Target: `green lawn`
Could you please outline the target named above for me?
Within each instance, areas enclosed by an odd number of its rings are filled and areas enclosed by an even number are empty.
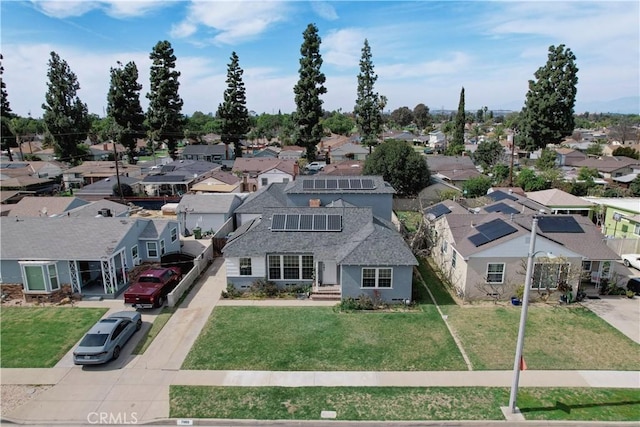
[[[367,370],[380,371],[465,370],[466,366],[452,338],[434,307],[426,305],[420,310],[404,312],[364,312],[340,313],[329,307],[216,307],[207,323],[183,364],[183,369],[258,370]]]
[[[132,353],[135,354],[143,354],[164,327],[171,317],[175,310],[171,308],[165,307],[156,317],[153,322],[150,328],[147,330],[134,349]]]
[[[3,307],[0,311],[0,348],[1,352],[0,367],[5,368],[42,368],[53,367],[82,337],[87,330],[92,326],[107,312],[107,308],[48,307],[42,308],[20,307]]]
[[[170,386],[170,418],[197,418],[293,420],[318,420],[322,410],[336,411],[338,420],[504,420],[499,406],[508,406],[509,390],[505,388],[465,387],[436,387],[430,388],[408,387],[221,387],[196,386]],[[636,390],[624,389],[561,388],[555,389],[521,388],[518,395],[518,405],[527,420],[637,421],[640,410],[640,402]]]

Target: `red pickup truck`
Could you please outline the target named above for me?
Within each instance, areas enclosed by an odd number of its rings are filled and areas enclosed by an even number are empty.
[[[151,268],[142,272],[135,283],[130,286],[124,293],[124,300],[125,304],[131,304],[135,308],[149,308],[160,307],[164,305],[166,297],[176,286],[180,282],[181,276],[181,270],[177,267],[173,267],[165,268],[159,267],[157,268]]]

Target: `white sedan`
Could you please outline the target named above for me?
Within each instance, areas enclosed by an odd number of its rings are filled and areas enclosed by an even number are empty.
[[[633,267],[640,270],[640,254],[622,254],[621,257],[625,266],[629,267]]]

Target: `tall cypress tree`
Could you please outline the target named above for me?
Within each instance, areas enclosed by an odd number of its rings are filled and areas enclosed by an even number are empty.
[[[77,92],[80,88],[76,75],[71,71],[66,61],[62,60],[56,52],[52,52],[48,65],[48,90],[45,96],[45,103],[41,105],[44,110],[43,118],[48,132],[54,143],[54,151],[60,160],[75,165],[82,162],[85,152],[79,146],[86,138],[91,126],[87,105],[78,98]]]
[[[316,159],[316,147],[323,135],[323,129],[320,121],[323,113],[321,95],[326,93],[325,82],[327,77],[319,70],[323,62],[319,51],[321,40],[318,34],[318,28],[313,24],[309,24],[303,34],[303,43],[300,50],[301,54],[299,73],[300,78],[294,88],[295,100],[297,108],[293,118],[296,124],[296,141],[298,145],[306,148],[306,155],[309,162]]]
[[[452,155],[460,155],[464,150],[464,132],[466,120],[465,113],[465,93],[464,86],[461,90],[458,109],[455,119],[454,127],[453,132],[453,138],[450,145],[447,148],[447,154]]]
[[[575,63],[576,57],[570,49],[561,44],[557,47],[550,46],[548,52],[548,59],[546,65],[538,69],[534,75],[536,80],[530,80],[524,108],[521,115],[520,135],[517,142],[519,146],[530,151],[540,148],[544,148],[548,144],[561,142],[564,137],[571,135],[575,127],[574,110],[578,79],[577,75],[578,69]]]
[[[354,113],[356,117],[356,121],[360,134],[362,144],[369,147],[370,154],[373,147],[378,144],[379,139],[382,127],[382,106],[379,94],[374,89],[374,85],[378,77],[374,72],[374,67],[370,47],[367,39],[365,39],[360,62],[360,72],[357,77],[358,86],[356,103],[354,109]]]
[[[222,141],[225,145],[234,144],[234,151],[235,157],[242,157],[242,147],[239,141],[244,138],[250,127],[249,115],[246,106],[246,96],[245,87],[242,78],[243,71],[239,65],[239,59],[236,52],[232,52],[231,61],[228,65],[227,78],[227,88],[224,93],[223,97],[223,101],[219,106],[217,112],[217,116],[222,122],[222,130],[221,137]],[[228,154],[228,147],[224,152]]]
[[[0,122],[1,126],[0,133],[1,142],[0,146],[2,150],[6,150],[8,155],[9,161],[13,161],[11,150],[11,146],[15,143],[15,135],[11,132],[10,121],[14,116],[9,103],[5,82],[2,76],[5,71],[0,61],[0,92],[1,93],[0,114]],[[3,58],[2,54],[0,54],[0,60],[2,62]]]
[[[143,125],[145,118],[144,113],[140,104],[140,92],[143,86],[138,83],[138,70],[136,64],[132,62],[127,63],[124,67],[118,61],[118,67],[110,69],[111,80],[108,95],[107,115],[112,118],[116,125],[114,136],[114,141],[123,145],[126,149],[129,163],[134,164],[137,153],[136,148],[136,140],[144,135]]]
[[[152,62],[150,73],[150,91],[146,96],[149,100],[149,107],[147,113],[147,121],[149,128],[149,136],[154,141],[166,141],[170,157],[175,160],[177,156],[176,149],[177,141],[182,138],[185,121],[184,117],[181,113],[183,102],[178,93],[179,85],[178,78],[181,73],[175,70],[176,57],[169,41],[160,41],[154,47],[150,55]]]

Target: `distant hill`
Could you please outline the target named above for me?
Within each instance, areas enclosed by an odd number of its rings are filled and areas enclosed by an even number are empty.
[[[596,101],[580,103],[577,104],[575,109],[576,113],[582,113],[586,112],[593,113],[608,113],[631,114],[640,114],[640,96],[632,96],[606,101]]]

